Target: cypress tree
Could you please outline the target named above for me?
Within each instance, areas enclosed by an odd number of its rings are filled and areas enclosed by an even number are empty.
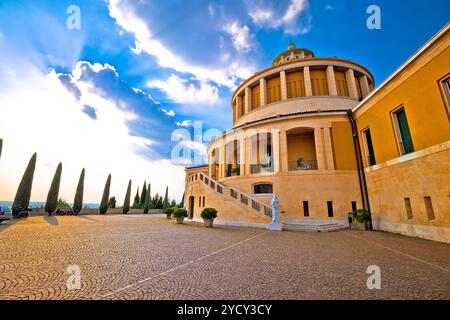
[[[148,214],[149,208],[150,210],[151,202],[151,186],[149,182],[146,195],[143,208],[144,208],[144,214]]]
[[[105,214],[108,210],[108,206],[110,190],[111,180],[111,175],[110,173],[107,179],[103,193],[102,199],[101,201],[99,211],[100,209],[100,214]]]
[[[0,139],[0,159],[1,157],[2,151],[3,139]]]
[[[184,206],[185,197],[185,193],[183,193],[181,201],[179,205],[178,206],[179,208],[183,208]]]
[[[54,176],[48,193],[46,202],[45,207],[45,211],[49,214],[50,214],[56,210],[59,194],[60,185],[62,170],[62,163],[59,163]]]
[[[28,208],[30,200],[33,180],[35,170],[37,154],[35,152],[30,160],[26,169],[24,173],[21,181],[18,187],[13,204],[13,208],[20,207],[24,208]]]
[[[129,181],[125,198],[124,203],[123,210],[123,214],[127,214],[128,213],[130,209],[130,205],[131,191],[132,182],[130,179]]]
[[[135,196],[133,204],[133,208],[135,209],[139,207],[140,200],[139,195],[139,188],[138,186],[137,192]]]
[[[80,176],[77,187],[73,205],[73,210],[80,212],[82,208],[83,202],[84,187],[85,169],[83,168],[81,173]]]
[[[141,192],[140,203],[140,208],[143,208],[144,206],[147,193],[146,181],[144,181],[144,183],[143,188]]]
[[[162,206],[162,210],[163,208],[164,210],[168,208],[169,206],[168,191],[168,186],[166,186],[166,189],[164,198]]]

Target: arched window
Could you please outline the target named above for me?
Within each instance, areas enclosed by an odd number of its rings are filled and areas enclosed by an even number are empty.
[[[273,185],[271,184],[258,184],[254,185],[254,194],[273,194]]]

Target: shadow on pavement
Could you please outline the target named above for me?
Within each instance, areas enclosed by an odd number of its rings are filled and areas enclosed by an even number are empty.
[[[48,222],[50,224],[54,226],[57,226],[58,225],[58,221],[56,217],[54,216],[44,216],[44,220]]]
[[[82,219],[84,219],[97,222],[98,220],[95,219],[86,215],[79,215],[78,217]]]
[[[10,227],[11,226],[15,224],[21,220],[19,219],[10,219],[12,220],[8,220],[1,222],[0,223],[0,233],[4,231]]]

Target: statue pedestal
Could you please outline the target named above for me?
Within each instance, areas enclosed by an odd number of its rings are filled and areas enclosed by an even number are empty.
[[[273,222],[267,226],[267,229],[273,231],[282,231],[283,229],[282,224],[279,222]]]

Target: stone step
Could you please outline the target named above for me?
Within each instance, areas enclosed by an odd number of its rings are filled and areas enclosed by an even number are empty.
[[[332,232],[342,230],[347,228],[347,227],[337,223],[321,224],[296,223],[285,223],[287,224],[283,224],[283,230],[287,231],[306,232]]]

